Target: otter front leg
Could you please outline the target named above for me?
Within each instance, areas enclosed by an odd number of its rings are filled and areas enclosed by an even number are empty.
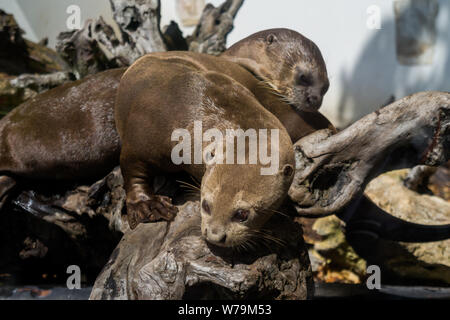
[[[124,178],[124,185],[126,193],[126,205],[128,222],[131,229],[135,229],[139,223],[156,222],[156,221],[165,220],[169,221],[173,219],[178,211],[177,207],[172,204],[172,200],[168,197],[159,195],[155,195],[150,185],[153,179],[155,170],[147,165],[140,163],[131,163],[126,164],[121,162],[121,167]]]

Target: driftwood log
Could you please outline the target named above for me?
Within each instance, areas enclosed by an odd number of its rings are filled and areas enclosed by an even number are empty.
[[[200,221],[199,202],[186,201],[184,193],[173,201],[185,203],[179,206],[180,212],[172,223],[163,222],[141,225],[133,231],[129,228],[127,218],[122,215],[125,196],[120,168],[116,168],[108,176],[89,187],[78,187],[61,194],[51,191],[48,196],[32,191],[23,191],[13,200],[14,204],[50,225],[54,225],[63,230],[66,235],[81,248],[89,247],[89,260],[95,255],[102,257],[101,244],[105,242],[105,235],[92,233],[107,225],[112,232],[125,234],[97,279],[91,297],[93,299],[154,299],[209,298],[223,299],[227,298],[306,299],[312,297],[313,293],[312,273],[306,248],[302,235],[301,225],[288,216],[276,215],[269,222],[270,228],[264,231],[266,236],[253,242],[244,248],[234,251],[209,246],[200,235]],[[25,239],[24,248],[20,253],[23,258],[43,258],[47,255],[48,247],[40,240]],[[159,185],[162,193],[174,195],[177,188],[170,180],[161,177]]]
[[[375,176],[390,169],[413,167],[418,164],[437,166],[446,162],[450,157],[450,92],[421,92],[401,99],[363,118],[344,130],[334,135],[327,130],[318,131],[302,139],[295,144],[296,162],[296,174],[289,193],[291,199],[295,202],[298,213],[307,216],[317,216],[337,213],[363,192],[365,186]],[[393,152],[401,148],[401,156],[392,156]]]
[[[182,35],[177,24],[172,21],[170,25],[164,28],[164,35],[160,26],[160,0],[135,1],[131,0],[110,0],[111,7],[114,19],[120,31],[120,37],[115,34],[113,27],[105,23],[102,18],[86,20],[83,29],[60,33],[58,37],[57,50],[70,65],[73,73],[79,78],[107,69],[117,67],[129,66],[140,57],[148,53],[172,50],[187,50],[215,54],[219,54],[226,50],[226,38],[233,28],[233,21],[244,0],[227,0],[217,8],[209,4],[205,8],[200,21],[193,34],[186,39]]]
[[[245,0],[227,0],[222,5],[217,8],[210,4],[206,6],[202,14],[200,21],[195,30],[192,36],[188,37],[187,41],[189,45],[189,50],[195,52],[206,53],[214,55],[218,55],[226,50],[227,35],[232,31],[234,19]]]
[[[147,53],[167,50],[160,30],[160,0],[137,1],[125,0],[110,0],[113,16],[120,30],[120,39],[115,33],[114,29],[101,18],[87,20],[82,29],[61,33],[58,37],[57,50],[70,65],[75,75],[79,78],[111,68],[131,65],[136,60]]]
[[[255,244],[251,251],[241,253],[209,246],[200,236],[200,208],[198,202],[189,202],[180,208],[175,220],[171,223],[163,222],[139,225],[137,229],[126,233],[97,279],[89,299],[149,299],[153,300],[196,299],[303,299],[311,297],[313,293],[312,273],[303,239],[300,225],[295,223],[289,218],[277,216],[271,220],[269,233],[276,238],[276,242],[262,242],[260,248]]]

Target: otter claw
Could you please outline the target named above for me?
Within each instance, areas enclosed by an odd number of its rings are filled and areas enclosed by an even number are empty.
[[[139,223],[157,222],[163,220],[169,221],[173,220],[178,211],[178,208],[172,204],[172,200],[168,197],[155,195],[156,196],[150,196],[147,200],[143,200],[133,203],[127,203],[127,214],[129,225],[131,229],[135,229]]]

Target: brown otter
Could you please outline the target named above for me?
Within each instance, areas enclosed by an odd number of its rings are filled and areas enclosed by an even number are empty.
[[[288,131],[293,142],[317,130],[326,128],[335,129],[328,119],[317,111],[329,87],[326,65],[319,49],[313,42],[294,30],[282,29],[270,29],[256,33],[236,43],[219,57],[238,64],[253,74],[255,79],[244,84],[252,91],[261,104],[278,117]]]
[[[316,130],[332,126],[328,120],[317,112],[307,112],[302,109],[312,111],[309,96],[304,97],[301,93],[315,92],[316,88],[320,88],[320,104],[329,84],[326,74],[326,68],[320,53],[307,53],[302,55],[300,49],[294,50],[288,54],[292,59],[299,59],[297,64],[290,64],[289,68],[283,68],[284,57],[283,52],[278,53],[277,57],[283,60],[271,61],[271,65],[262,58],[266,53],[263,46],[272,46],[276,40],[279,45],[287,45],[282,41],[287,41],[290,37],[299,38],[308,44],[306,48],[311,49],[317,49],[317,47],[297,33],[284,29],[276,29],[262,32],[253,37],[245,39],[248,44],[238,43],[218,59],[213,57],[183,52],[172,52],[160,54],[153,54],[153,56],[171,63],[178,63],[203,70],[215,70],[231,77],[250,90],[265,107],[282,121],[294,141]],[[148,188],[148,186],[142,187],[143,181],[136,181],[134,188],[130,182],[129,188],[131,196],[127,208],[132,208],[132,215],[133,225],[138,222],[161,218],[170,218],[173,210],[169,199],[155,197]],[[202,211],[204,218],[202,222],[203,230],[216,226],[215,230],[224,230],[224,221],[231,219],[231,211],[222,209],[222,214],[210,215],[204,213],[211,208],[202,187]],[[296,101],[295,105],[287,103],[287,99],[280,97],[279,89],[271,83],[283,84],[287,86],[304,87],[297,90]],[[308,66],[313,67],[314,71],[308,74],[308,78],[315,79],[307,84],[302,82],[298,83],[296,77],[305,67],[300,60],[308,55]],[[252,62],[252,52],[244,49],[252,45],[258,45],[261,53],[256,55],[259,60]],[[136,63],[133,67],[138,70],[147,70],[145,63],[141,64],[147,57]],[[144,198],[152,200],[146,205],[137,199],[136,194],[147,194]],[[116,119],[125,119],[126,115],[120,108],[116,110]],[[232,64],[227,63],[223,60],[239,64],[250,72],[250,74]],[[135,171],[138,176],[142,176],[142,165],[138,165]],[[267,64],[267,69],[256,67],[265,63]],[[123,164],[132,166],[133,160]],[[121,123],[118,122],[117,127],[121,132]],[[284,75],[282,82],[276,78]],[[303,108],[298,107],[306,103],[307,107]],[[236,192],[236,187],[228,193]],[[140,209],[133,204],[139,203]],[[135,77],[140,76],[137,71]],[[292,44],[286,46],[292,48]],[[304,47],[301,43],[298,47]],[[160,210],[154,210],[157,206]],[[240,55],[237,59],[235,55]],[[290,78],[285,75],[290,74]]]
[[[16,184],[16,180],[22,178],[29,178],[43,180],[77,180],[98,178],[112,170],[119,163],[120,144],[113,117],[113,107],[116,91],[122,75],[126,69],[122,68],[106,71],[75,82],[65,84],[36,96],[13,110],[0,120],[0,208],[4,203],[9,192]]]
[[[294,161],[292,142],[286,130],[276,117],[264,108],[247,88],[220,71],[228,67],[227,72],[239,74],[239,66],[216,57],[185,52],[149,54],[135,62],[122,77],[117,96],[115,110],[117,127],[122,143],[120,162],[125,184],[127,212],[130,225],[133,229],[140,222],[154,221],[162,218],[170,220],[177,211],[168,198],[154,194],[149,182],[159,171],[174,172],[185,171],[202,182],[201,188],[202,218],[202,232],[208,241],[219,246],[239,246],[264,224],[285,197],[292,181]],[[260,170],[265,166],[260,162],[236,164],[238,149],[232,147],[233,164],[228,164],[228,130],[278,130],[278,140],[271,140],[267,145],[279,160],[273,174],[264,175]],[[195,137],[195,122],[200,122],[204,131],[217,130],[224,133],[222,138],[215,136],[213,141],[216,146],[225,146],[227,153],[227,162],[219,162],[223,159],[214,147],[214,163],[192,163],[189,157],[187,162],[175,164],[173,151],[177,144],[173,139],[173,133],[181,128],[186,131],[189,137]],[[253,150],[248,144],[245,149],[245,158],[251,159]],[[195,146],[183,150],[183,156],[195,153]],[[209,145],[205,142],[201,142],[203,149]],[[259,154],[263,152],[259,141]]]
[[[273,90],[283,101],[301,111],[313,112],[318,110],[322,103],[323,97],[329,88],[329,83],[326,66],[319,48],[310,40],[299,33],[289,29],[270,29],[253,34],[240,41],[228,49],[221,57],[239,64],[251,72],[259,79]]]

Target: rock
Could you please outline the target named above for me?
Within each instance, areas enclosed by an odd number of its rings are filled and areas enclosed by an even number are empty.
[[[397,170],[380,176],[369,183],[365,191],[367,196],[375,203],[384,210],[399,218],[412,222],[420,224],[432,225],[441,224],[450,224],[450,204],[438,197],[424,194],[420,194],[410,190],[402,185],[403,181],[408,174],[410,170]],[[450,260],[450,255],[445,258]]]
[[[405,285],[411,284],[418,285],[450,285],[450,240],[422,243],[411,243],[390,241],[376,235],[365,232],[350,232],[344,222],[334,215],[325,218],[311,219],[303,218],[297,219],[302,223],[305,240],[307,244],[315,280],[319,282],[360,283],[365,282],[367,266],[374,264],[380,266],[382,274],[382,283]],[[394,216],[416,224],[431,225],[442,225],[450,223],[450,203],[437,196],[416,193],[404,186],[403,182],[410,170],[401,170],[387,173],[380,176],[370,182],[366,189],[366,195],[382,209]],[[429,187],[436,194],[445,195],[445,188],[448,184],[448,170],[445,166],[439,168],[431,178]],[[366,210],[363,206],[358,210]],[[359,216],[357,210],[354,216]]]
[[[366,240],[363,244],[361,239],[357,242],[353,241],[354,248],[371,263],[379,265],[387,281],[394,283],[411,283],[425,285],[450,285],[450,239],[442,241],[423,243],[412,243],[396,242],[379,239]],[[402,182],[410,170],[401,170],[385,174],[370,182],[366,189],[366,195],[380,207],[394,216],[415,223],[426,225],[439,225],[450,224],[450,203],[438,197],[416,193],[405,187]]]
[[[200,210],[198,202],[188,202],[180,208],[176,218],[172,223],[162,222],[139,225],[134,231],[127,231],[96,281],[90,297],[91,300],[106,299],[110,300],[119,299],[247,299],[306,299],[312,297],[313,293],[312,273],[300,226],[289,218],[277,215],[269,222],[272,235],[283,241],[284,245],[278,245],[274,242],[262,242],[247,252],[241,252],[209,246],[200,235]]]

